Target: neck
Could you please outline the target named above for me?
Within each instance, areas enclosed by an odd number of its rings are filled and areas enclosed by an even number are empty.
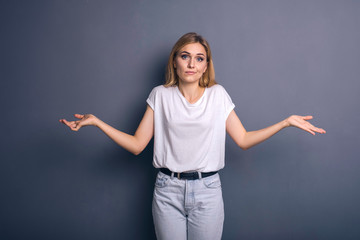
[[[179,82],[179,89],[182,94],[186,99],[189,103],[194,103],[198,100],[200,99],[204,92],[205,88],[201,87],[200,87],[198,82],[192,83],[185,83]]]

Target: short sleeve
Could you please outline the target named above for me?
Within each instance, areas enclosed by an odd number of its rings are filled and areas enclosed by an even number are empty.
[[[233,103],[231,98],[225,89],[223,87],[224,101],[225,116],[227,120],[227,118],[231,112],[235,107],[235,104]]]
[[[153,109],[151,110],[156,110],[154,109],[155,107],[155,102],[156,92],[156,88],[154,88],[150,93],[146,101],[148,105]]]

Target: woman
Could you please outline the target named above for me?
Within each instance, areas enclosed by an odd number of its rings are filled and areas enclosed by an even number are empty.
[[[218,171],[224,167],[225,137],[226,131],[241,149],[247,149],[267,139],[282,129],[291,126],[297,127],[315,135],[315,133],[326,133],[323,129],[315,127],[307,121],[312,116],[298,116],[294,115],[280,122],[261,130],[247,132],[233,109],[235,107],[225,89],[216,83],[210,47],[207,41],[201,36],[195,33],[187,33],[180,38],[172,49],[167,66],[166,83],[153,89],[147,100],[148,105],[144,115],[134,135],[130,135],[117,130],[90,114],[81,115],[75,114],[77,121],[59,120],[77,132],[81,127],[89,125],[96,126],[123,148],[137,155],[144,149],[154,134],[154,151],[153,166],[160,169],[156,180],[153,199],[153,216],[157,239],[192,239],[197,240],[221,239],[224,219],[224,212],[221,185]]]

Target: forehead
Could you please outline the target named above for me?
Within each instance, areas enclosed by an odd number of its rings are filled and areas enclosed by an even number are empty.
[[[202,53],[200,54],[206,55],[206,52],[204,47],[199,43],[192,43],[188,44],[182,47],[179,51],[179,52],[183,52],[184,51],[188,52],[192,54],[197,54]]]

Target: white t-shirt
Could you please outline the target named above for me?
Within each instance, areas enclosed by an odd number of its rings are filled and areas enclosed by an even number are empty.
[[[169,87],[165,87],[161,85],[154,88],[148,97],[147,102],[154,112],[154,149],[153,164],[155,168],[167,168],[174,172],[182,172],[193,171],[206,172],[217,171],[224,168],[226,127],[226,119],[235,106],[224,88],[217,84],[211,87],[206,88],[201,98],[195,104],[190,104],[182,94],[177,86]]]

